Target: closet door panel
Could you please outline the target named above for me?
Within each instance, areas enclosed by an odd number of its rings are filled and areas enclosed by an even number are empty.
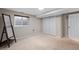
[[[69,36],[71,38],[79,38],[79,14],[71,14],[73,15],[69,15],[68,24],[68,28],[69,26],[68,30]]]
[[[44,19],[43,20],[43,32],[49,34],[56,35],[56,22],[55,18],[46,18]]]

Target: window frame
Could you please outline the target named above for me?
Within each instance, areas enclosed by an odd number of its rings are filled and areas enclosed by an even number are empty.
[[[24,25],[16,25],[16,24],[15,21],[16,23],[15,18],[16,16],[19,17],[24,17],[28,18],[28,22],[29,22],[29,18],[31,17],[27,16],[17,15],[14,15],[14,27],[23,27],[28,26],[23,24]]]

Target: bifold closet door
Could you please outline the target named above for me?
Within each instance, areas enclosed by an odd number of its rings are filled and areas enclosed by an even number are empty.
[[[69,14],[68,25],[68,34],[69,38],[79,38],[79,14],[71,14],[70,16]]]
[[[56,35],[56,19],[54,18],[50,18],[49,23],[50,23],[49,26],[50,27],[49,30],[49,34]]]
[[[46,18],[44,19],[43,20],[43,32],[49,34],[56,35],[56,20],[52,18]]]

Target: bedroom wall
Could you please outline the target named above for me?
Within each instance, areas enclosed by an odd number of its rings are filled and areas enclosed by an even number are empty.
[[[34,16],[26,14],[19,12],[12,11],[3,9],[0,9],[0,37],[1,35],[1,34],[3,26],[2,13],[7,14],[9,14],[10,15],[12,20],[12,24],[14,25],[14,14],[18,15],[29,16],[30,16],[29,21],[30,19],[29,25],[28,25],[25,27],[14,27],[14,30],[17,38],[20,38],[25,37],[29,34],[40,32],[41,32],[41,20],[39,19]],[[35,31],[33,31],[34,28]]]
[[[62,37],[64,37],[68,38],[68,15],[62,15]]]

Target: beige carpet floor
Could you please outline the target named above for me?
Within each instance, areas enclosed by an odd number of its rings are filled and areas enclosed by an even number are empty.
[[[29,36],[23,39],[17,40],[17,42],[12,44],[10,48],[5,48],[5,50],[78,50],[79,48],[79,43],[70,39],[60,38],[54,37],[50,35],[44,34],[37,34],[35,35]]]

